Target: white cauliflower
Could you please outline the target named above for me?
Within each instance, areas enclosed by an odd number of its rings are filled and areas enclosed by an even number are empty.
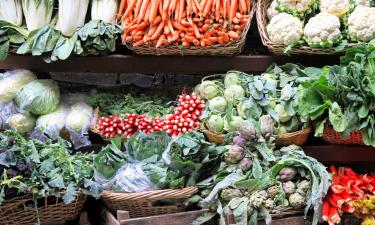
[[[273,18],[275,16],[279,14],[279,13],[276,9],[277,4],[276,0],[273,0],[270,6],[267,10],[267,16],[269,20]]]
[[[354,0],[355,7],[356,6],[365,6],[369,7],[370,6],[370,2],[372,1],[369,0]]]
[[[335,15],[340,18],[344,16],[345,14],[349,12],[350,8],[350,1],[348,0],[321,0],[320,3],[320,8],[321,12],[326,12]]]
[[[302,18],[316,10],[318,5],[318,0],[276,0],[277,4],[276,9],[280,12],[285,12],[294,15],[294,16]]]
[[[327,48],[331,47],[338,42],[341,37],[340,24],[340,20],[337,16],[330,14],[326,12],[322,12],[311,18],[305,26],[304,31],[304,37],[308,44],[312,47],[318,47]]]
[[[371,7],[364,7],[360,6],[355,9],[350,15],[348,19],[348,29],[349,35],[352,40],[367,42],[375,38],[375,8]]]
[[[298,18],[286,13],[280,13],[271,19],[270,23],[267,26],[267,32],[270,39],[274,44],[287,45],[291,44],[301,39],[303,32],[302,23]]]

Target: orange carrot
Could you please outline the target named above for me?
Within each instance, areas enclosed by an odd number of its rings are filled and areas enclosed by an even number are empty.
[[[215,11],[215,17],[216,21],[219,21],[220,17],[220,4],[221,0],[215,0],[216,2],[215,8],[216,6]]]
[[[199,46],[200,44],[199,40],[195,39],[194,38],[193,43],[195,46]]]
[[[229,8],[228,10],[229,2],[231,0],[222,0],[224,1],[223,10],[223,15],[224,19],[226,19],[230,10]]]
[[[223,32],[223,35],[222,35],[224,39],[225,44],[226,43],[229,42],[229,35],[228,34]]]
[[[238,31],[236,30],[240,30],[241,26],[239,25],[234,25],[233,28],[233,30]]]
[[[233,20],[233,24],[239,24],[240,22],[240,20],[236,17],[234,17]]]
[[[169,33],[170,35],[170,28],[169,30],[168,26],[166,26],[162,29],[164,29],[164,34],[168,35]]]
[[[159,3],[158,9],[160,16],[163,14],[163,0],[160,0]]]
[[[180,24],[175,21],[172,21],[172,23],[173,27],[181,31],[186,31],[186,28]]]
[[[161,16],[157,16],[152,22],[153,25],[158,24],[162,21],[162,20]]]
[[[176,21],[180,22],[183,16],[183,13],[185,9],[185,0],[180,0],[179,11],[178,20]]]
[[[123,12],[125,9],[126,4],[126,0],[121,0],[120,6],[118,12],[118,17],[121,17],[123,13]]]
[[[144,20],[144,19],[147,9],[149,2],[149,0],[143,0],[140,10],[140,12],[138,16],[138,20],[139,22],[143,20]]]
[[[148,34],[146,35],[151,37],[155,32],[158,26],[156,25],[152,25],[154,26],[150,27],[147,33]]]
[[[211,41],[207,39],[203,39],[202,41],[204,42],[206,46],[210,46],[213,45],[213,41],[212,43]]]
[[[200,3],[199,4],[198,0],[193,0],[194,5],[195,5],[199,12],[203,11],[202,10]]]
[[[161,35],[157,42],[156,47],[157,48],[161,47],[162,43],[163,45],[163,40],[165,39],[165,35]]]
[[[175,35],[176,37],[176,34],[172,24],[171,20],[168,20],[167,22],[167,26],[174,37]]]
[[[173,13],[177,3],[177,0],[171,0],[171,3],[170,3],[168,11],[169,11],[169,12],[170,17]]]
[[[193,42],[195,39],[195,37],[191,36],[185,36],[184,39],[186,42]]]
[[[190,42],[184,42],[183,41],[182,46],[186,47],[190,47],[191,43],[190,45]]]
[[[210,37],[206,39],[214,43],[218,42],[218,37]]]
[[[171,0],[165,0],[164,2],[165,4],[163,6],[163,11],[162,16],[163,20],[167,19],[168,15],[168,10],[171,3]]]
[[[232,31],[229,31],[228,33],[229,37],[234,38],[232,39],[237,39],[239,36],[236,32]]]
[[[201,35],[197,26],[195,26],[197,25],[193,23],[193,28],[194,34],[196,37],[196,38],[200,39],[201,37]]]
[[[190,26],[191,24],[190,23],[185,20],[187,19],[183,19],[179,22],[184,26]]]
[[[138,46],[143,44],[144,42],[144,40],[142,39],[138,41],[133,44],[133,46]]]
[[[189,15],[190,17],[190,15],[193,11],[192,1],[190,0],[186,0],[187,4],[187,8],[186,9],[188,17]]]
[[[210,10],[213,3],[213,0],[206,0],[208,1],[204,9],[203,10],[203,17],[207,17],[208,14]]]
[[[137,0],[130,0],[130,3],[124,14],[124,18],[125,17],[129,16],[132,12],[136,4]]]
[[[178,20],[180,11],[180,0],[177,0],[176,9],[175,7],[174,14],[174,20]]]
[[[135,0],[137,1],[135,9],[135,13],[134,14],[136,18],[137,18],[140,12],[140,9],[143,2],[142,0]]]
[[[144,21],[149,22],[149,20],[151,9],[151,5],[150,2],[147,6],[146,13],[145,14]]]
[[[162,31],[164,26],[164,22],[163,22],[159,23],[159,24],[156,31],[155,32],[151,37],[151,40],[155,40],[158,39],[161,34]]]
[[[236,16],[239,20],[240,19],[242,18],[242,14],[238,12],[237,11]]]
[[[157,16],[157,12],[159,3],[159,0],[151,0],[151,6],[150,11],[149,22],[152,23],[153,23],[153,22]]]
[[[229,18],[229,20],[232,24],[233,20],[233,19],[237,11],[238,7],[238,1],[236,0],[231,0],[230,9]]]
[[[250,0],[246,0],[246,2],[245,2],[247,7],[246,8],[246,12],[249,13],[250,13],[251,9],[251,1]]]
[[[208,30],[209,26],[210,25],[206,24],[204,25],[200,28],[200,32],[204,33],[205,32]]]

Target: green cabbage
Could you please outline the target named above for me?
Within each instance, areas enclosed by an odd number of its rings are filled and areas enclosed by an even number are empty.
[[[240,128],[246,121],[239,116],[232,116],[231,120],[226,119],[224,125],[224,129],[229,132],[231,132],[238,131]]]
[[[31,82],[22,88],[16,97],[16,102],[18,106],[22,109],[30,112],[36,115],[43,115],[47,114],[56,110],[59,104],[60,100],[60,92],[59,88],[55,82],[51,80],[36,80]]]
[[[224,97],[221,97],[219,96],[214,98],[209,101],[209,107],[210,111],[215,112],[213,113],[225,112],[225,111],[227,107],[227,102]]]
[[[224,128],[224,120],[221,116],[217,115],[212,115],[207,119],[206,124],[209,130],[210,131],[216,133],[222,133]]]
[[[236,71],[228,71],[226,75],[225,74],[224,83],[225,87],[230,87],[232,85],[239,85],[241,83],[240,76],[239,77],[240,72]]]
[[[92,120],[94,115],[92,107],[83,102],[80,102],[73,105],[72,106],[70,111],[67,116],[66,121],[66,127],[71,130],[77,132],[86,130],[91,126]]]
[[[34,80],[36,80],[36,78],[35,74],[30,71],[26,70],[13,70],[15,71],[10,71],[6,73],[3,75],[3,79],[0,79],[0,102],[4,103],[12,101],[15,97],[18,91],[27,84]]]
[[[232,85],[225,89],[224,94],[225,99],[229,102],[233,102],[237,100],[241,100],[244,96],[245,98],[245,91],[242,86],[238,85]]]
[[[55,129],[59,132],[62,130],[65,125],[65,120],[67,116],[68,112],[68,107],[62,104],[55,110],[56,111],[41,116],[37,119],[36,126],[43,131],[47,129]]]
[[[11,116],[8,120],[9,126],[14,130],[17,132],[21,133],[25,133],[30,131],[34,129],[35,125],[36,122],[34,117],[28,113],[22,114],[23,113],[19,113]]]

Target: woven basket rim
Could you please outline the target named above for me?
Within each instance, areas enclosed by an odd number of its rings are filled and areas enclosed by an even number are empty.
[[[267,16],[267,10],[273,0],[257,0],[257,9],[256,14],[257,24],[259,32],[263,45],[267,47],[271,53],[278,55],[285,55],[284,50],[285,46],[278,44],[274,44],[269,38],[266,31],[266,27],[268,19]],[[334,47],[330,48],[313,48],[307,45],[293,47],[290,53],[298,55],[333,55],[342,54],[346,48],[349,48],[355,45],[355,43],[349,43],[347,47],[341,51],[337,51]]]
[[[278,136],[278,138],[288,138],[293,136],[297,136],[309,134],[311,131],[313,129],[309,126],[310,127],[303,128],[297,131],[288,133],[283,133]]]
[[[132,46],[131,42],[125,42],[123,43],[128,49],[133,51],[137,54],[142,55],[218,55],[216,54],[224,56],[227,55],[235,55],[241,53],[245,44],[247,34],[250,28],[252,19],[255,14],[256,10],[256,6],[252,4],[251,10],[249,16],[249,20],[246,25],[240,36],[237,40],[227,43],[224,45],[216,45],[203,47],[199,46],[198,47],[194,46],[185,49],[178,46],[166,46],[162,45],[159,49],[149,45]],[[143,50],[146,53],[142,53]]]
[[[171,192],[177,193],[180,192],[188,192],[186,191],[194,192],[198,191],[198,188],[196,187],[185,187],[187,188],[175,189],[166,189],[149,191],[141,192],[131,192],[133,193],[127,192],[117,192],[109,190],[103,190],[101,194],[101,196],[106,195],[124,195],[122,196],[131,195],[158,195]]]

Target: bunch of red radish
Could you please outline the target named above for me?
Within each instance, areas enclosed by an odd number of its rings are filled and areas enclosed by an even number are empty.
[[[111,138],[119,136],[124,137],[129,137],[138,132],[142,132],[148,134],[158,131],[166,132],[172,136],[175,137],[181,134],[189,132],[200,126],[200,117],[202,116],[205,104],[194,92],[190,95],[183,94],[179,96],[178,104],[175,110],[174,114],[167,116],[167,119],[157,117],[152,119],[145,115],[130,114],[112,115],[108,117],[101,117],[98,122],[97,127],[100,134],[106,138]]]

